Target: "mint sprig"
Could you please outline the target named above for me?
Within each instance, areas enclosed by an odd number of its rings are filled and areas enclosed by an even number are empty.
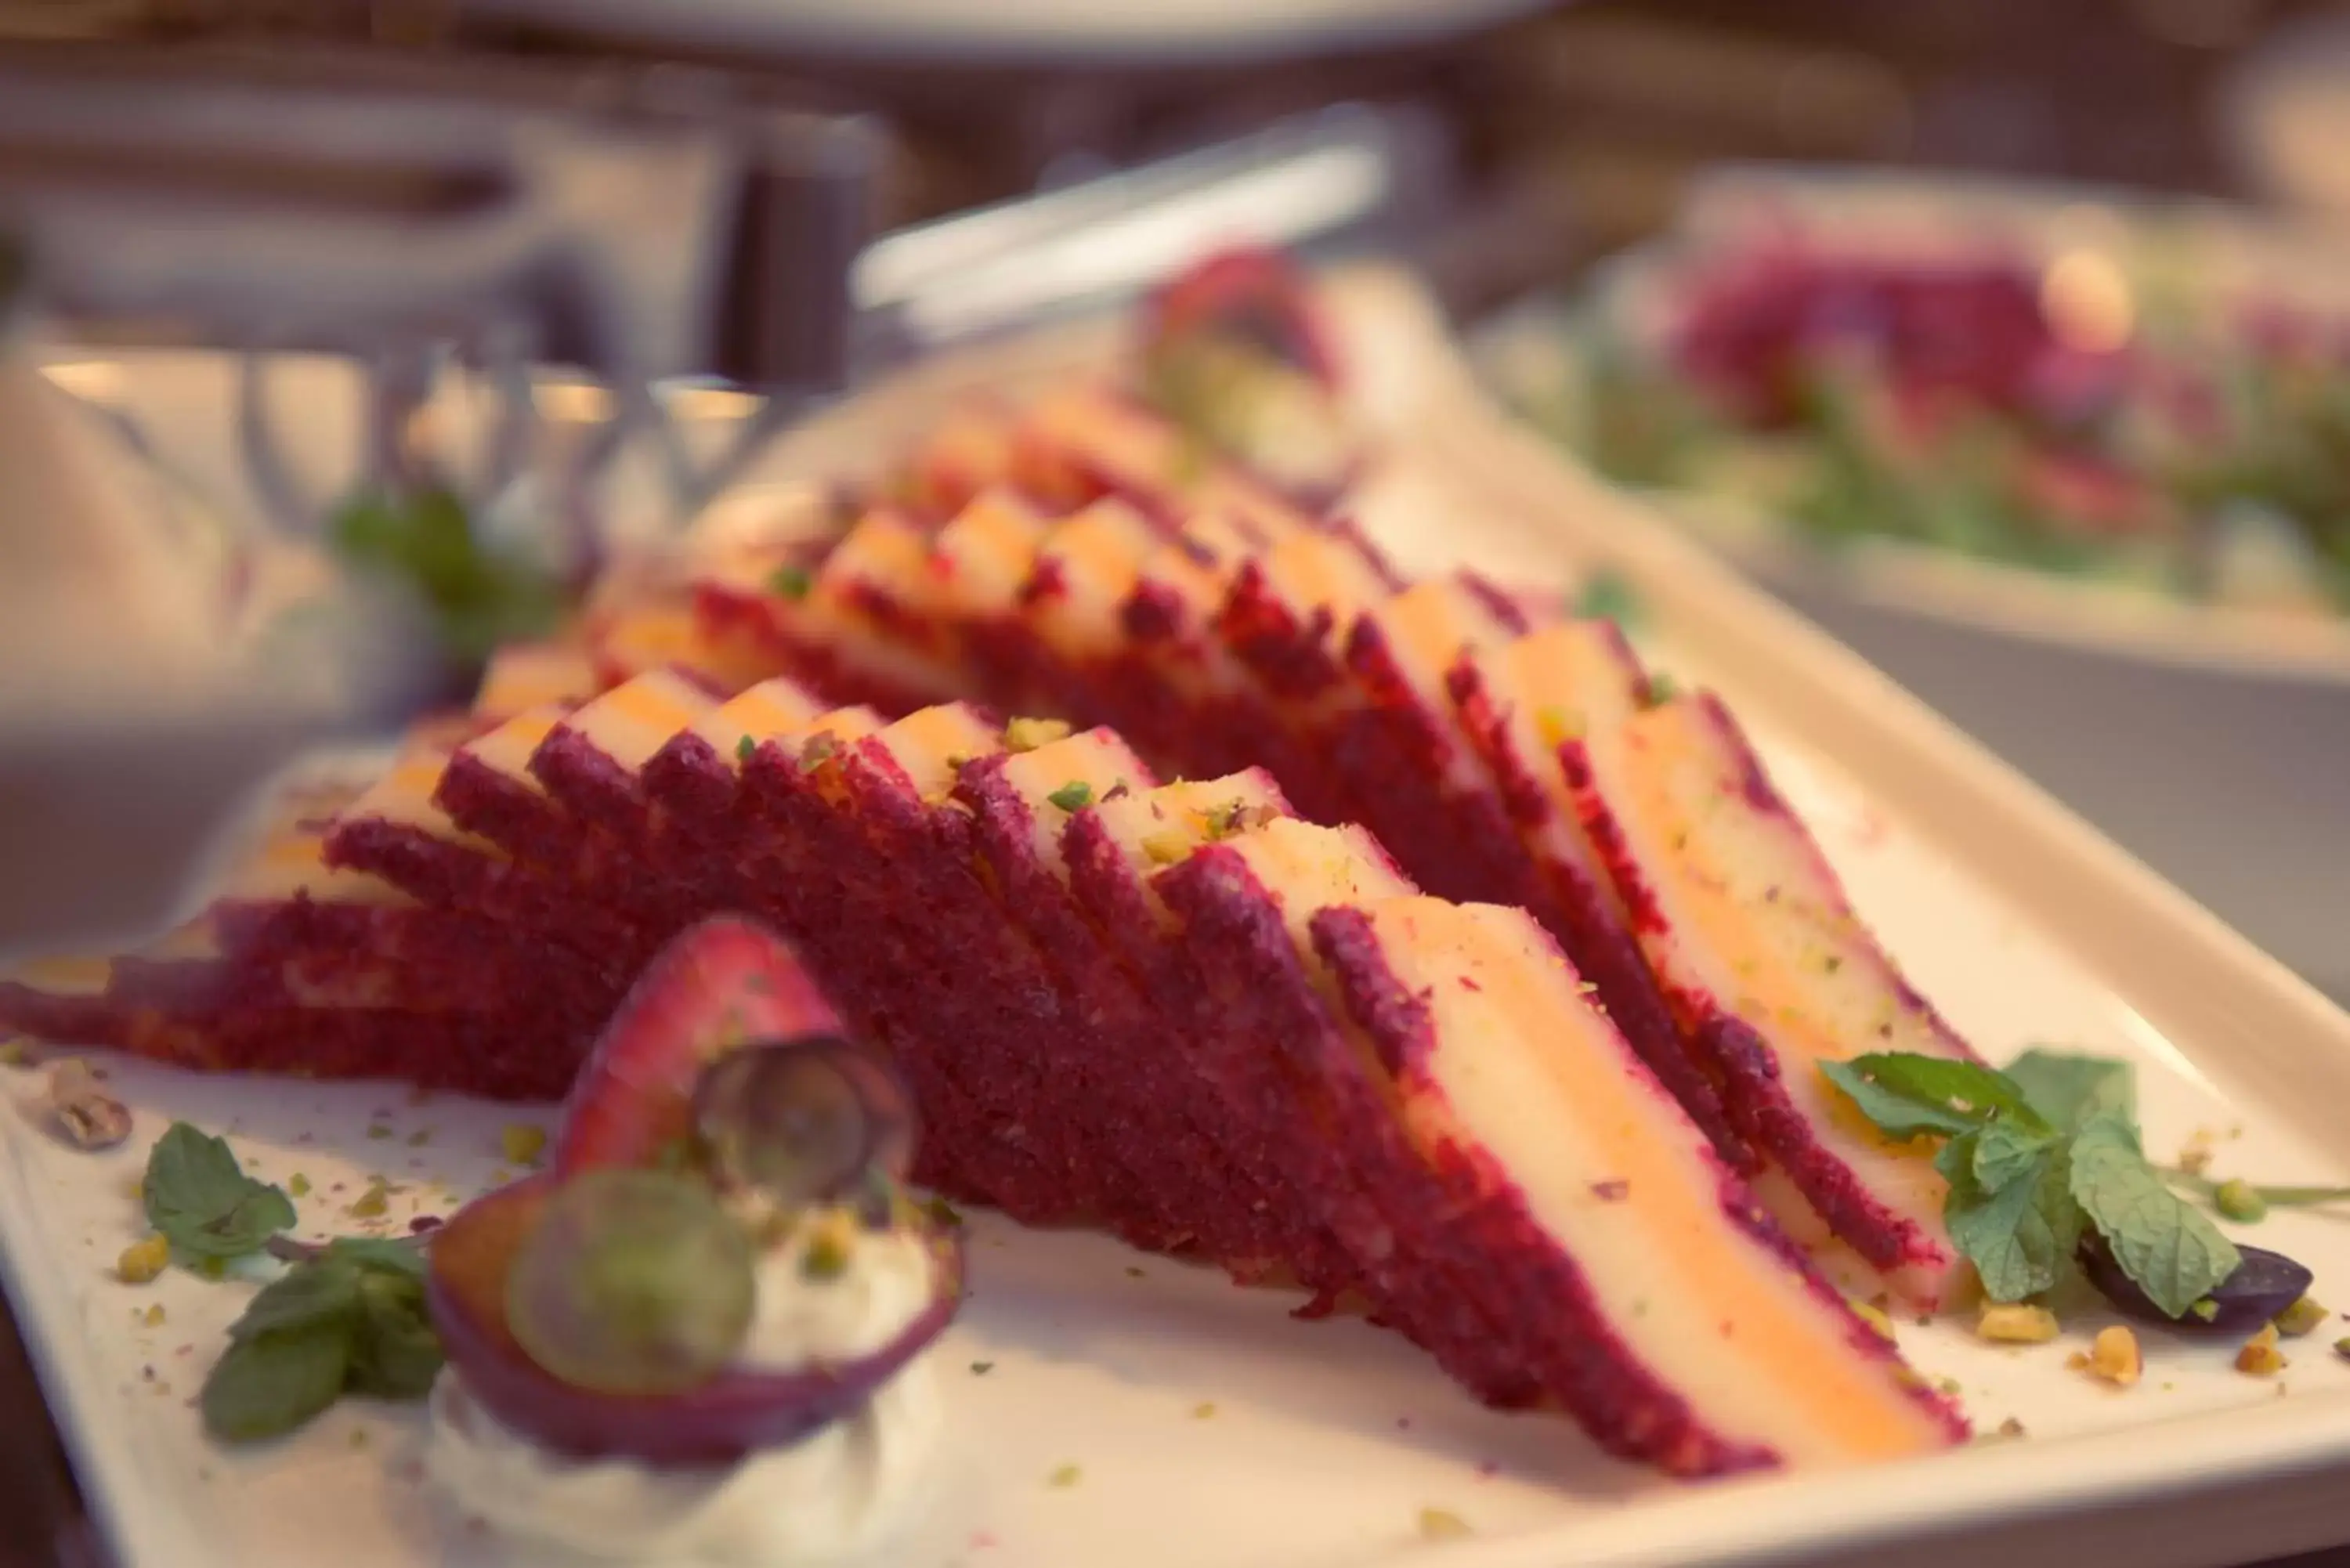
[[[443,1361],[426,1303],[422,1258],[416,1249],[359,1239],[331,1241],[316,1260],[296,1265],[257,1294],[230,1331],[231,1345],[206,1377],[200,1402],[207,1429],[225,1442],[250,1442],[284,1435],[307,1423],[347,1393],[391,1399],[417,1398],[428,1392]]]
[[[281,1189],[246,1176],[225,1141],[181,1121],[167,1129],[151,1153],[141,1188],[147,1221],[183,1257],[228,1261],[262,1250],[273,1236],[294,1226],[297,1218],[292,1200]]]
[[[2177,1319],[2233,1273],[2242,1259],[2234,1245],[2146,1158],[2136,1125],[2134,1083],[2127,1063],[2033,1049],[2002,1072],[1970,1063],[1905,1054],[1877,1054],[1822,1065],[1823,1072],[1879,1130],[1895,1138],[1942,1137],[1935,1166],[1950,1183],[1943,1215],[1953,1242],[1975,1266],[1990,1300],[2014,1303],[2050,1291],[2073,1277],[2079,1243],[2091,1231],[2101,1237],[2119,1266],[2160,1311]]]
[[[306,1424],[348,1393],[392,1399],[420,1398],[430,1389],[443,1359],[426,1306],[422,1257],[415,1249],[360,1239],[332,1241],[316,1260],[296,1265],[257,1294],[230,1331],[231,1346],[208,1375],[200,1400],[207,1430],[226,1442],[249,1442],[284,1435]]]

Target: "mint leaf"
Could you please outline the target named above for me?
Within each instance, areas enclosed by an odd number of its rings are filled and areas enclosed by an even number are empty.
[[[2113,1110],[2135,1125],[2134,1074],[2129,1064],[2118,1060],[2057,1053],[2035,1047],[2022,1054],[2004,1069],[2004,1076],[2052,1126],[2073,1129],[2097,1110]]]
[[[356,1317],[360,1305],[359,1272],[350,1266],[318,1263],[297,1267],[262,1290],[230,1330],[231,1338],[241,1341],[267,1334],[348,1323]]]
[[[1973,1135],[1974,1146],[1970,1162],[1972,1178],[1988,1189],[1997,1190],[2035,1172],[2059,1140],[2059,1134],[2008,1122],[1992,1122]]]
[[[2080,1213],[2067,1189],[2065,1142],[2054,1134],[2034,1135],[2001,1122],[1953,1137],[1937,1158],[1936,1166],[1951,1183],[1943,1215],[1953,1242],[1976,1268],[1987,1296],[1998,1303],[2020,1301],[2049,1290],[2067,1275],[2081,1234]]]
[[[373,1273],[361,1280],[359,1324],[347,1381],[351,1392],[372,1397],[399,1399],[421,1397],[429,1391],[443,1363],[442,1349],[432,1325],[421,1282],[390,1273]]]
[[[291,1199],[279,1189],[246,1176],[224,1140],[177,1121],[163,1135],[151,1152],[142,1185],[145,1210],[150,1224],[182,1253],[198,1257],[229,1259],[258,1251],[275,1235],[294,1226],[297,1217]]]
[[[2124,1271],[2161,1311],[2175,1319],[2231,1274],[2242,1261],[2238,1251],[2197,1208],[2172,1189],[2143,1154],[2134,1127],[2122,1114],[2111,1110],[2093,1113],[2072,1138],[2070,1192]]]
[[[2019,1093],[1991,1069],[1963,1061],[1907,1054],[1871,1054],[1841,1063],[1823,1062],[1820,1069],[1882,1131],[1892,1137],[1908,1138],[1928,1134],[1952,1136],[1970,1131],[2000,1115],[2046,1130]]]
[[[254,1441],[279,1436],[297,1428],[332,1405],[341,1393],[350,1357],[352,1334],[348,1324],[334,1323],[269,1333],[234,1341],[206,1378],[199,1402],[206,1428],[215,1437],[228,1442]]]
[[[328,1245],[327,1256],[329,1260],[352,1263],[366,1271],[391,1273],[421,1282],[426,1278],[427,1267],[423,1250],[417,1244],[419,1238],[359,1237],[336,1239]]]

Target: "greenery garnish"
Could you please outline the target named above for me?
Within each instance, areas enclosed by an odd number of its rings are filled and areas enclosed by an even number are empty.
[[[777,595],[794,600],[804,599],[812,589],[813,578],[806,567],[792,564],[787,564],[775,569],[769,578],[769,587]]]
[[[2178,1319],[2234,1272],[2242,1259],[2235,1247],[2144,1155],[2136,1121],[2133,1077],[2127,1063],[2034,1049],[2002,1072],[1972,1064],[1906,1054],[1877,1054],[1821,1065],[1824,1073],[1879,1130],[1895,1138],[1942,1137],[1935,1166],[1950,1182],[1943,1213],[1953,1241],[1977,1269],[1989,1300],[2012,1303],[2048,1291],[2073,1277],[2078,1243],[2094,1230],[2121,1268],[2161,1311]]]
[[[174,1122],[151,1150],[141,1188],[148,1221],[182,1257],[227,1260],[260,1251],[273,1236],[294,1226],[297,1218],[292,1200],[281,1189],[246,1175],[225,1142],[184,1122]]]
[[[347,1393],[389,1399],[419,1399],[430,1390],[443,1357],[426,1307],[422,1252],[411,1244],[371,1239],[344,1239],[328,1243],[319,1257],[295,1266],[255,1296],[230,1332],[231,1347],[207,1376],[200,1402],[206,1428],[216,1438],[234,1443],[282,1436],[303,1426]]]
[[[1047,798],[1050,803],[1064,812],[1074,813],[1088,805],[1093,797],[1090,784],[1084,781],[1072,781],[1048,794]]]
[[[377,492],[353,499],[329,521],[328,536],[336,550],[355,567],[397,581],[420,597],[432,614],[445,652],[461,662],[480,662],[502,644],[546,636],[559,623],[569,597],[554,575],[514,556],[494,551],[478,535],[463,501],[446,489],[429,487],[402,495]]]

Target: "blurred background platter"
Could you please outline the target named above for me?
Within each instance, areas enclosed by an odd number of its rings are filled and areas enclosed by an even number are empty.
[[[1890,534],[1825,543],[1764,502],[1773,484],[1727,461],[1708,480],[1648,492],[1686,525],[2184,885],[2266,948],[2338,995],[2350,994],[2350,960],[2335,936],[2350,919],[2350,798],[2337,785],[2350,769],[2350,620],[2328,588],[2303,593],[2312,563],[2291,563],[2282,602],[2200,603],[2110,570],[2050,570]],[[2254,303],[2350,323],[2340,235],[2215,200],[2163,200],[2109,188],[1877,171],[1744,167],[1695,182],[1669,230],[1602,265],[1570,298],[1546,297],[1506,312],[1483,329],[1481,360],[1513,400],[1570,446],[1594,456],[1610,355],[1659,353],[1697,272],[1766,235],[1797,235],[1812,254],[1926,265],[2001,256],[2038,270],[2043,284],[2093,281],[2111,307],[2215,318]]]

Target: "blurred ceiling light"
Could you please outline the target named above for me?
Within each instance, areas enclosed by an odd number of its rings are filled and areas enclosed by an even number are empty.
[[[47,378],[59,389],[92,403],[110,408],[121,406],[125,397],[125,376],[122,365],[112,361],[68,361],[46,364],[40,368]]]
[[[2131,286],[2119,265],[2107,254],[2088,249],[2073,249],[2059,254],[2043,272],[2040,287],[2042,307],[2057,337],[2069,347],[2085,352],[2111,352],[2126,344],[2134,327],[2137,311]]]
[[[556,423],[600,424],[611,417],[614,400],[609,389],[599,384],[583,380],[548,379],[539,379],[533,387],[533,400],[543,417]]]

